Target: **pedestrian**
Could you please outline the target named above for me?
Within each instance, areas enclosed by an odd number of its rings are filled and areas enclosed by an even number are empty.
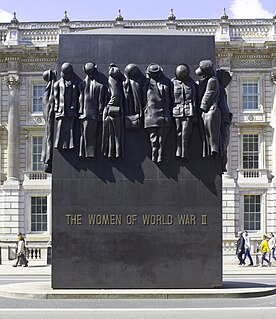
[[[243,258],[242,257],[245,252],[245,240],[243,236],[243,232],[241,231],[239,231],[238,234],[239,237],[237,241],[236,248],[236,254],[239,261],[239,265],[241,268],[244,264]]]
[[[13,267],[17,267],[19,263],[19,265],[22,265],[23,263],[24,267],[28,267],[28,262],[26,258],[26,250],[25,241],[23,236],[22,233],[18,233],[18,240],[16,252],[17,254],[17,260]]]
[[[270,265],[270,261],[266,258],[266,254],[269,253],[268,238],[266,235],[263,235],[263,239],[261,243],[261,249],[260,247],[261,257],[261,265],[260,263],[259,267],[263,267],[263,262],[266,261],[268,265]]]
[[[250,237],[247,231],[244,231],[243,235],[245,242],[245,251],[244,255],[243,262],[245,265],[245,261],[248,256],[250,262],[251,263],[247,265],[249,266],[253,266],[253,262],[250,252],[251,245],[250,244]]]
[[[270,264],[273,258],[276,262],[275,251],[275,249],[276,239],[273,233],[271,231],[270,236],[271,236],[268,242],[268,246],[270,250],[270,254],[269,256]]]

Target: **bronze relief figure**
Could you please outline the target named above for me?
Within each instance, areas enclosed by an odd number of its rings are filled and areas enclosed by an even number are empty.
[[[57,123],[57,129],[55,143],[54,147],[60,149],[74,149],[74,127],[75,121],[78,115],[78,97],[79,93],[77,84],[74,81],[74,73],[72,64],[67,62],[62,64],[61,69],[61,78],[54,84],[55,116]]]
[[[103,84],[98,81],[97,76],[98,72],[96,63],[91,62],[84,64],[84,70],[87,76],[85,78],[79,85],[79,108],[80,132],[80,143],[79,156],[84,157],[88,157],[92,158],[96,157],[97,144],[97,139],[98,127],[102,120],[103,109],[104,109],[106,103],[107,93],[107,88]]]
[[[112,62],[109,67],[108,87],[110,98],[103,112],[103,124],[102,145],[102,149],[103,155],[109,158],[120,158],[124,156],[123,133],[124,135],[123,126],[123,118],[124,114],[123,105],[124,98],[123,97],[123,76],[120,71],[118,67]]]
[[[189,158],[190,135],[191,135],[193,127],[193,123],[196,122],[198,114],[197,113],[197,86],[193,79],[190,76],[190,69],[188,65],[184,64],[181,64],[176,67],[175,74],[175,78],[172,79],[174,90],[174,98],[173,117],[175,121],[176,127],[176,156],[180,158],[187,159]]]
[[[170,80],[166,78],[161,67],[157,64],[153,63],[146,68],[146,72],[148,79],[144,86],[144,127],[149,135],[152,152],[152,161],[159,163],[161,162],[164,154],[164,149],[168,133],[172,123],[172,111],[173,99],[172,84]]]

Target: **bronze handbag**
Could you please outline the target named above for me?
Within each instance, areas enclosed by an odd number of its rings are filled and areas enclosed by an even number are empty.
[[[136,130],[140,128],[141,126],[141,119],[139,114],[134,114],[132,115],[125,115],[125,128],[129,130]]]

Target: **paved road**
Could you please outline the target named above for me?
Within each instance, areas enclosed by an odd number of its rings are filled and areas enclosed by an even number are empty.
[[[243,318],[258,319],[268,317],[273,319],[276,312],[276,295],[266,297],[243,299],[203,299],[147,300],[57,300],[26,300],[18,299],[0,298],[0,318],[13,319],[24,316],[29,319],[57,319],[69,319],[73,318],[92,319],[164,319],[182,319],[187,318],[191,319],[195,318],[206,319],[239,319]],[[234,282],[241,287],[264,286],[265,285],[276,286],[276,278],[272,275],[251,275],[249,276],[225,276],[224,281],[226,285]],[[45,281],[50,281],[50,276],[0,276],[0,285],[18,282]]]
[[[112,309],[74,309],[74,308],[65,310],[63,309],[41,309],[37,310],[29,309],[19,309],[15,310],[10,308],[8,313],[0,310],[0,317],[3,313],[3,318],[12,319],[18,319],[18,317],[25,317],[29,319],[57,319],[55,318],[64,319],[74,319],[78,318],[87,319],[164,319],[187,319],[185,318],[194,319],[234,319],[241,319],[248,318],[252,319],[267,318],[265,317],[272,318],[276,308],[272,307],[263,309],[264,308],[255,307],[250,309],[246,308],[241,308],[237,309],[227,308],[220,309],[214,308],[199,309],[195,308],[169,308],[164,309],[150,308],[143,308],[121,309],[116,308]]]

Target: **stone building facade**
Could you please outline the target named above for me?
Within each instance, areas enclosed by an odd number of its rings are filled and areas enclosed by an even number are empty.
[[[42,115],[41,100],[45,85],[42,79],[42,72],[47,69],[55,69],[57,65],[58,45],[59,34],[91,30],[100,28],[113,29],[125,28],[140,29],[176,29],[186,34],[215,35],[217,67],[224,68],[232,72],[232,81],[227,90],[230,109],[233,114],[227,171],[223,177],[223,249],[225,257],[230,256],[232,262],[235,249],[235,243],[238,230],[248,229],[252,239],[252,249],[255,253],[263,233],[276,232],[276,181],[274,177],[276,173],[276,52],[276,15],[270,19],[246,20],[232,20],[224,13],[220,19],[200,20],[177,20],[173,13],[166,20],[139,21],[124,20],[120,13],[114,21],[70,21],[66,14],[60,22],[19,22],[15,15],[10,23],[0,23],[0,233],[1,263],[9,263],[14,257],[16,239],[19,231],[25,234],[30,253],[29,258],[35,261],[47,262],[47,251],[51,244],[51,175],[42,172],[40,157],[45,122]]]

